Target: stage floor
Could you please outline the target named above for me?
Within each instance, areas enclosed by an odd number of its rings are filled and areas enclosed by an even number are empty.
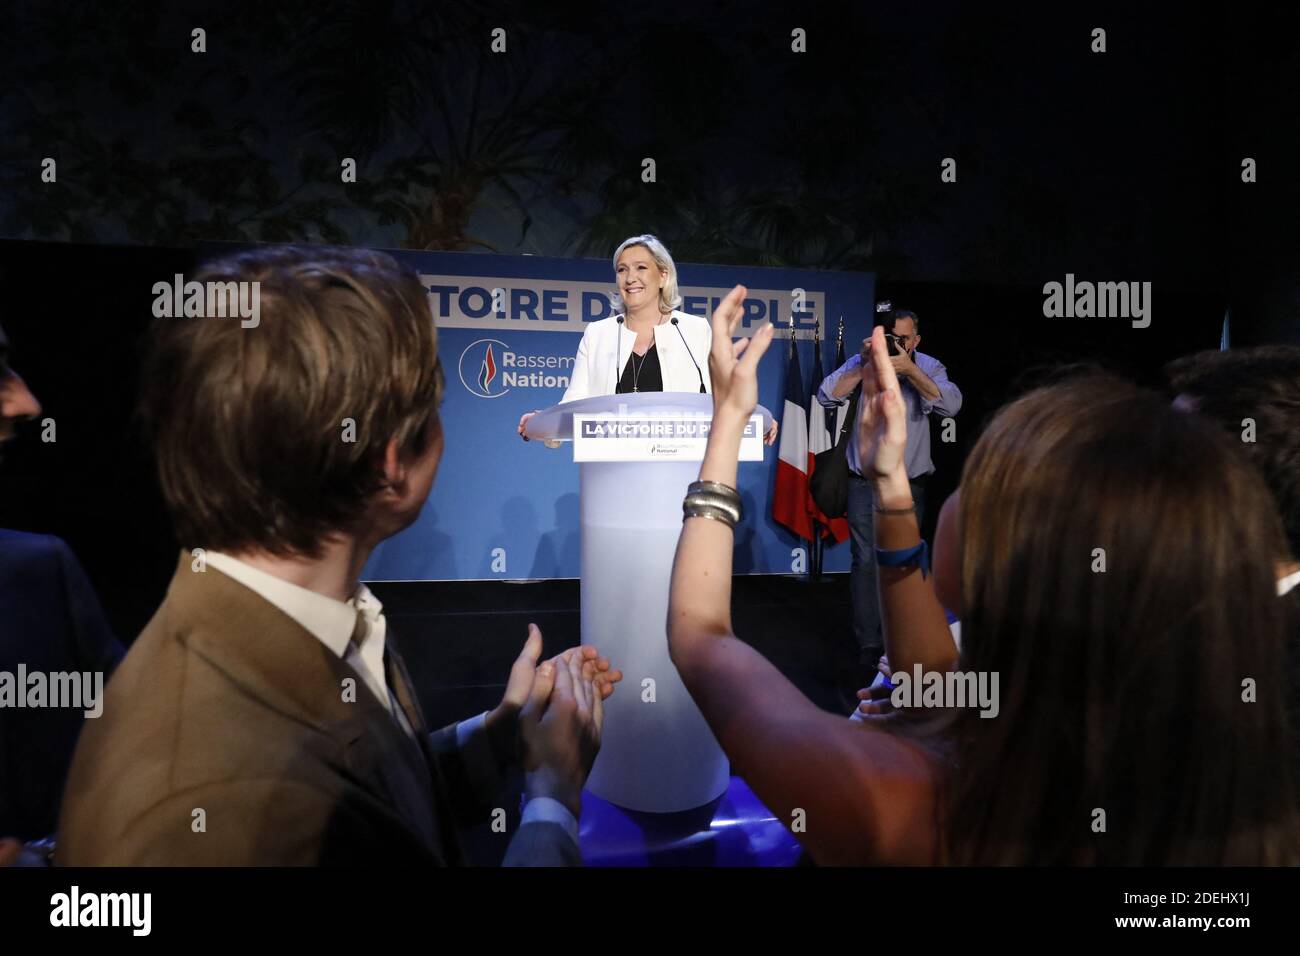
[[[591,866],[689,866],[693,867],[790,866],[798,864],[803,850],[785,826],[762,804],[741,778],[732,776],[727,791],[719,799],[703,807],[679,813],[663,814],[645,813],[623,809],[585,791],[578,835],[585,865]]]

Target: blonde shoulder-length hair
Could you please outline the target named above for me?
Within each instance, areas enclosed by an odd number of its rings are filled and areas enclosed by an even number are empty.
[[[653,234],[642,234],[625,239],[615,251],[612,261],[616,271],[619,258],[626,249],[636,246],[644,247],[650,254],[657,267],[667,276],[660,290],[660,311],[665,314],[670,313],[680,307],[683,301],[679,291],[677,273],[673,258],[662,242]]]

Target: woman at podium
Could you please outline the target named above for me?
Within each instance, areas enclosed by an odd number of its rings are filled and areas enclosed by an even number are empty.
[[[667,248],[652,234],[629,237],[618,246],[613,257],[616,284],[625,312],[588,324],[579,345],[569,384],[561,402],[603,395],[648,392],[711,392],[708,361],[712,337],[709,320],[679,310],[682,303],[675,264]],[[527,422],[537,412],[529,412],[521,417],[517,431],[523,438]],[[777,435],[775,422],[766,438],[770,445]]]

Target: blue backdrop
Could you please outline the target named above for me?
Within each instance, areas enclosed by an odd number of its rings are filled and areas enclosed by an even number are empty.
[[[418,271],[429,290],[448,385],[442,411],[447,446],[432,493],[416,524],[378,547],[361,574],[365,580],[533,579],[579,577],[578,472],[569,443],[554,449],[518,439],[516,428],[521,414],[560,402],[585,323],[612,315],[613,271],[610,261],[454,253],[393,251],[393,255]],[[824,372],[833,371],[837,319],[844,317],[846,350],[851,355],[870,329],[874,303],[873,275],[678,263],[684,311],[708,316],[714,302],[738,282],[748,286],[744,335],[772,318],[783,332],[762,360],[759,401],[779,418],[783,407],[790,318],[794,316],[804,388],[812,393],[813,329],[822,328]],[[770,500],[776,468],[776,447],[766,448],[764,462],[741,463],[739,478],[746,515],[736,534],[736,573],[789,573],[803,568],[803,542],[772,521]],[[848,542],[825,549],[824,571],[849,570]]]

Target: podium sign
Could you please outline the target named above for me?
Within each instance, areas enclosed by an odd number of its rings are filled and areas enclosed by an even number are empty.
[[[574,460],[578,462],[684,461],[699,462],[703,459],[711,424],[711,415],[702,417],[697,414],[677,412],[640,414],[573,414]],[[762,461],[763,416],[755,413],[746,425],[740,448],[740,461]]]

